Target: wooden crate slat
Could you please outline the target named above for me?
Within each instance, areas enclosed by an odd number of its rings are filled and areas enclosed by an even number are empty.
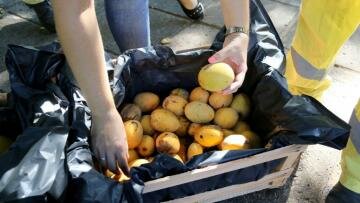
[[[295,155],[300,153],[307,147],[300,145],[292,145],[274,150],[268,152],[262,153],[249,157],[241,159],[228,162],[222,164],[209,166],[204,168],[198,169],[180,174],[169,176],[151,181],[145,182],[145,186],[143,192],[143,194],[182,184],[190,182],[221,174],[258,164],[289,156],[290,155]]]
[[[173,200],[165,202],[167,203],[200,202],[214,202],[232,198],[238,196],[261,190],[272,187],[272,181],[286,178],[290,176],[294,168],[290,168],[282,171],[275,172],[265,176],[257,181],[241,184],[234,185],[222,188],[215,190],[202,193]]]

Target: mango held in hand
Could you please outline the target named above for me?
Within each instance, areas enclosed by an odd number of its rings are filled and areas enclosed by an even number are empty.
[[[151,118],[150,123],[151,121],[151,126],[156,130],[162,132],[173,132],[177,130],[180,126],[180,123],[178,119],[175,114],[168,110],[164,109],[155,109],[151,114]]]
[[[230,135],[225,138],[224,139],[221,144],[220,147],[221,150],[239,150],[250,149],[250,145],[248,139],[244,136],[240,134],[232,134],[234,135]]]
[[[209,64],[203,67],[200,71],[198,75],[198,81],[201,87],[209,91],[214,92],[222,91],[223,90],[230,86],[230,84],[234,81],[235,75],[233,70],[228,64],[220,62],[221,63]]]
[[[178,136],[173,133],[169,132],[165,132],[161,134],[156,138],[156,146],[157,150],[159,153],[176,154],[179,152],[180,148],[180,142]]]
[[[124,123],[128,145],[129,149],[133,149],[137,147],[141,142],[143,135],[143,129],[139,121],[135,120],[129,120]]]
[[[207,125],[202,127],[196,132],[195,137],[196,142],[205,147],[212,147],[217,145],[221,143],[223,139],[223,133],[220,127],[219,127],[215,125]]]

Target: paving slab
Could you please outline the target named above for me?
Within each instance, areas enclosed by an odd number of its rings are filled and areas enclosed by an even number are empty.
[[[348,41],[345,43],[339,52],[335,62],[337,65],[341,66],[360,72],[360,57],[359,59],[360,53],[360,27],[358,27],[358,28]]]
[[[168,45],[176,51],[179,51],[191,49],[195,49],[200,47],[204,47],[205,48],[210,47],[215,37],[219,30],[220,29],[208,26],[198,23],[194,23],[179,32],[172,37],[170,37],[171,43]]]
[[[151,9],[150,12],[150,22],[151,36],[151,40],[153,45],[157,45],[160,44],[161,39],[165,38],[166,37],[172,37],[174,36],[182,30],[191,25],[191,21],[187,19],[181,18],[156,10]]]
[[[22,18],[26,19],[35,23],[40,24],[35,12],[30,8],[27,6],[20,0],[12,0],[13,2],[14,3],[5,10],[9,13],[14,14]]]
[[[3,71],[5,68],[4,59],[7,48],[7,44],[14,44],[32,46],[38,46],[44,44],[49,43],[55,40],[57,35],[51,34],[41,29],[39,29],[39,25],[28,21],[15,15],[7,14],[0,20],[0,26],[1,30],[0,35],[0,71]]]
[[[0,0],[0,7],[5,8],[5,9],[10,7],[11,6],[17,2],[15,1],[19,1],[17,0]]]

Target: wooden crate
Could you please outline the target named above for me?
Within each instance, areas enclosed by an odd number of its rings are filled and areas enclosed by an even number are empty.
[[[228,186],[223,188],[177,199],[169,201],[167,202],[214,202],[223,200],[246,194],[265,189],[275,188],[283,186],[293,171],[300,159],[301,153],[306,149],[306,145],[292,145],[281,148],[270,151],[245,158],[203,168],[183,173],[146,182],[144,187],[143,194],[160,190],[166,188],[195,181],[217,175],[237,170],[258,164],[278,159],[285,158],[284,162],[275,170],[271,173],[256,181],[240,184]]]

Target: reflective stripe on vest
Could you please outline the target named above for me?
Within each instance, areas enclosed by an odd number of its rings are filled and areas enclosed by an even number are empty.
[[[325,77],[327,73],[327,69],[318,69],[307,61],[292,47],[291,48],[291,54],[294,66],[298,74],[305,78],[306,79],[316,80],[320,81]]]
[[[349,124],[351,125],[350,139],[352,140],[354,146],[359,154],[360,154],[360,108],[359,103],[352,114]]]

